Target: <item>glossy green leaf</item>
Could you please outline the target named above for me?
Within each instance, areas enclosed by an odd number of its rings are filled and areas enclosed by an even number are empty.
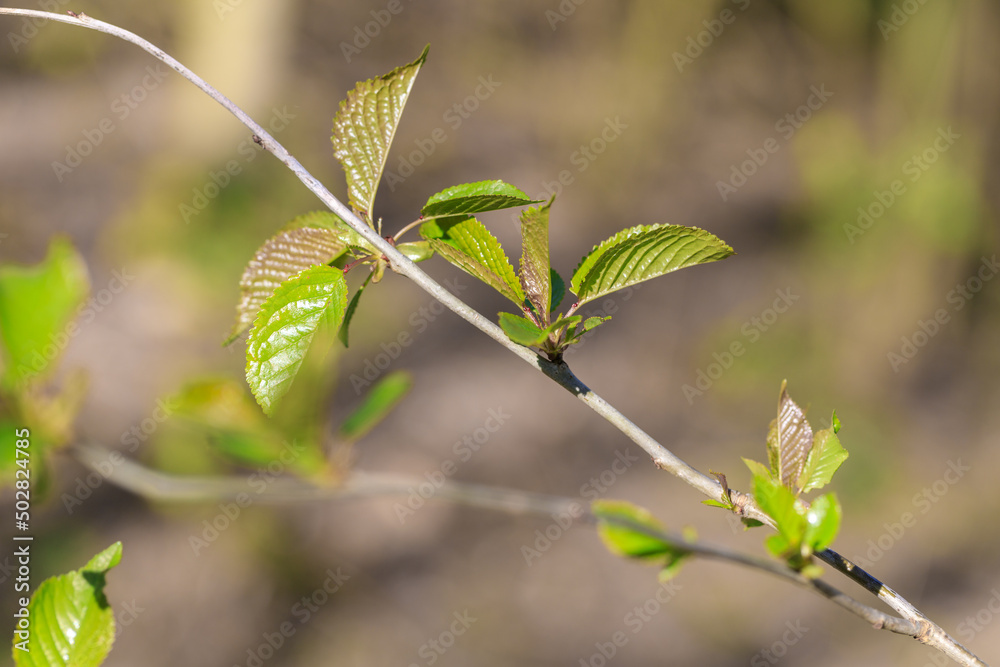
[[[86,299],[90,289],[89,279],[84,261],[67,239],[59,237],[51,242],[45,259],[39,264],[28,267],[13,265],[0,266],[0,338],[3,344],[3,384],[10,388],[36,377],[44,377],[54,371],[59,356],[77,331],[77,325],[73,321]]]
[[[701,229],[676,225],[665,226],[654,225],[634,227],[624,230],[597,246],[582,259],[571,280],[571,289],[578,297],[579,305],[628,286],[683,268],[722,259],[733,254],[732,248],[710,233]]]
[[[551,268],[549,254],[549,212],[553,199],[542,206],[530,208],[521,213],[522,255],[520,261],[520,283],[528,300],[543,323],[548,323],[552,304]]]
[[[15,664],[19,667],[95,667],[101,664],[110,651],[115,637],[115,620],[113,611],[104,594],[107,572],[121,562],[122,544],[117,542],[92,558],[82,569],[44,580],[33,594],[28,608],[30,621],[29,636],[21,643],[19,634],[15,631],[13,650]]]
[[[352,441],[360,439],[385,418],[411,389],[413,384],[412,376],[404,371],[397,371],[388,375],[375,384],[365,398],[363,402],[343,423],[340,429],[340,434],[344,439]]]
[[[806,527],[803,541],[813,551],[821,551],[827,548],[834,540],[839,530],[842,514],[841,507],[833,493],[820,496],[812,501],[806,515]]]
[[[821,488],[830,482],[834,474],[850,454],[842,447],[833,427],[817,432],[814,437],[814,443],[809,453],[797,483],[803,493],[816,489]]]
[[[645,509],[624,501],[612,500],[596,500],[591,504],[592,511],[598,522],[598,531],[607,548],[617,555],[634,558],[652,558],[681,553],[685,550],[658,536],[664,532],[663,526]]]
[[[416,77],[427,56],[430,47],[426,47],[414,62],[397,68],[385,75],[358,83],[341,104],[334,120],[332,140],[336,159],[340,162],[346,174],[350,205],[371,227],[374,198],[384,169],[390,146],[399,124],[400,118]]]
[[[424,240],[419,242],[409,242],[398,245],[397,249],[410,260],[417,263],[430,259],[433,256],[434,252],[429,243]]]
[[[458,217],[432,220],[421,226],[420,233],[430,244],[434,251],[453,264],[494,288],[519,307],[523,305],[525,296],[508,258],[496,238],[475,218]]]
[[[321,324],[327,321],[332,328],[339,327],[345,314],[347,303],[347,287],[342,270],[324,265],[319,265],[306,270],[283,283],[262,306],[248,338],[246,376],[252,392],[266,414],[270,414],[277,400],[287,392],[300,367],[314,335]]]
[[[566,289],[565,282],[555,269],[550,269],[551,295],[551,309],[553,310],[559,307],[565,295]]]
[[[538,200],[532,200],[519,189],[500,180],[491,180],[454,186],[432,196],[427,202],[421,211],[422,216],[426,218],[457,215],[466,215],[538,203]]]
[[[504,312],[499,313],[499,323],[501,327],[510,339],[516,343],[527,347],[540,345],[547,337],[546,332],[540,328],[532,321],[524,317]]]
[[[225,344],[231,343],[252,325],[262,305],[284,281],[310,267],[330,263],[353,248],[373,251],[367,241],[336,215],[327,211],[316,211],[295,218],[261,246],[247,265],[240,280],[240,301],[237,307],[237,320]]]
[[[804,412],[787,394],[786,382],[782,382],[778,407],[778,415],[770,424],[767,439],[767,449],[772,475],[797,495],[799,491],[797,485],[813,442],[813,432]]]

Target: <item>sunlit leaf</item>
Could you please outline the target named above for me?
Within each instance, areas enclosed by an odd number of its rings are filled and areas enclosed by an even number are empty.
[[[32,596],[28,610],[29,625],[24,645],[19,644],[20,636],[15,632],[13,654],[17,667],[95,667],[101,664],[110,651],[115,637],[115,619],[113,611],[104,593],[107,572],[121,562],[122,544],[117,542],[92,558],[82,569],[44,580]]]
[[[434,252],[429,243],[425,241],[411,242],[398,245],[397,249],[410,260],[417,263],[424,261],[432,257]]]
[[[314,335],[321,324],[327,321],[332,328],[339,327],[345,314],[347,303],[347,287],[342,270],[324,265],[319,265],[306,270],[282,284],[262,306],[248,338],[246,376],[252,392],[266,414],[270,414],[276,401],[287,392],[300,367]]]
[[[427,56],[430,47],[426,47],[414,62],[397,68],[385,75],[358,83],[341,104],[334,120],[332,140],[336,159],[342,164],[346,175],[350,205],[371,227],[373,204],[377,188],[383,172],[391,143],[397,129],[402,112],[416,77]]]
[[[343,423],[340,430],[341,436],[347,440],[356,440],[362,437],[384,419],[411,389],[413,384],[412,376],[404,371],[397,371],[388,375],[375,384],[365,398],[363,402]]]
[[[770,424],[767,440],[767,451],[772,474],[783,484],[798,494],[799,490],[796,486],[813,443],[813,432],[802,409],[789,397],[786,388],[786,382],[782,382],[779,398],[778,415]]]
[[[287,279],[312,266],[330,263],[352,248],[370,249],[370,244],[359,234],[332,212],[316,211],[295,218],[261,246],[247,265],[240,280],[241,297],[237,309],[237,320],[226,344],[231,343],[252,325],[264,301]]]
[[[827,548],[834,540],[838,532],[842,516],[842,510],[834,494],[825,494],[813,500],[806,514],[806,521],[807,525],[803,539],[812,551],[821,551]]]
[[[501,327],[510,339],[517,344],[525,346],[532,346],[539,345],[545,340],[546,336],[545,332],[530,320],[524,317],[504,312],[499,313],[499,323]]]
[[[819,431],[815,435],[813,444],[797,483],[803,493],[816,489],[821,488],[830,482],[834,474],[850,454],[842,447],[833,427]]]
[[[781,555],[789,549],[795,548],[801,543],[806,526],[805,517],[796,509],[796,499],[791,490],[777,481],[756,474],[753,479],[753,495],[758,505],[762,511],[773,519],[779,534],[787,546],[778,550],[779,540],[769,539],[768,545],[776,555]]]
[[[744,457],[742,459],[749,469],[754,477],[760,477],[771,480],[773,479],[771,472],[766,466],[758,462]]]
[[[520,283],[528,300],[543,323],[548,323],[552,304],[551,268],[549,254],[549,212],[553,199],[544,205],[527,209],[521,215],[522,255],[520,261]]]
[[[432,220],[421,226],[420,233],[437,253],[447,260],[495,289],[520,307],[525,298],[522,288],[506,255],[496,238],[475,218],[458,217]]]
[[[457,215],[466,215],[526,205],[539,202],[531,199],[519,189],[500,180],[491,180],[454,186],[432,196],[420,212],[424,218]]]
[[[10,265],[0,266],[0,338],[3,344],[3,384],[10,388],[36,377],[45,377],[55,370],[58,358],[77,331],[77,325],[73,321],[89,293],[90,285],[85,263],[67,238],[56,238],[50,244],[46,258],[39,264],[29,267]]]
[[[701,229],[676,225],[665,226],[654,225],[634,227],[624,230],[597,246],[582,259],[571,280],[571,289],[578,297],[578,303],[582,304],[628,286],[683,268],[722,259],[733,254],[732,248],[710,233]]]

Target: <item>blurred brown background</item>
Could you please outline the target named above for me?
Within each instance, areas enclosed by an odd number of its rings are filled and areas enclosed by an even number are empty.
[[[994,264],[1000,161],[1000,8],[993,2],[699,0],[561,3],[191,1],[150,5],[107,1],[55,3],[128,28],[163,47],[239,103],[339,196],[346,192],[328,140],[335,106],[356,81],[384,73],[432,46],[401,123],[386,170],[402,174],[401,158],[416,166],[402,183],[381,186],[375,208],[390,233],[412,220],[427,196],[453,184],[499,177],[539,196],[566,174],[552,216],[553,262],[566,277],[590,246],[627,225],[673,223],[705,227],[734,246],[737,256],[642,285],[568,361],[583,380],[683,458],[702,470],[724,471],[739,489],[749,482],[740,455],[759,459],[783,377],[818,429],[836,408],[849,458],[834,482],[846,514],[837,550],[871,563],[871,570],[988,661],[1000,662],[999,551],[997,500],[1000,285]],[[154,504],[105,484],[70,515],[57,497],[36,510],[36,579],[76,567],[115,539],[124,541],[124,560],[110,575],[109,597],[125,616],[109,665],[603,665],[602,647],[620,630],[628,637],[608,665],[942,664],[915,641],[869,630],[861,621],[801,590],[721,563],[693,562],[655,605],[656,571],[609,555],[590,528],[571,528],[528,565],[522,551],[554,522],[431,502],[401,523],[394,499],[249,508],[197,557],[188,540],[220,512],[217,501],[191,505]],[[244,127],[190,85],[132,45],[80,28],[0,19],[0,261],[38,262],[54,233],[68,234],[87,259],[95,292],[119,271],[135,278],[69,346],[61,365],[89,369],[91,392],[77,426],[80,439],[120,448],[123,433],[153,414],[157,399],[202,376],[241,378],[243,346],[219,347],[232,322],[241,267],[265,238],[287,219],[321,205],[276,160],[255,150]],[[357,445],[356,467],[424,476],[455,460],[459,479],[567,496],[591,495],[604,472],[600,495],[644,504],[671,527],[695,525],[703,539],[762,554],[765,532],[743,533],[579,403],[450,313],[430,321],[419,314],[432,300],[402,278],[389,275],[358,309],[351,348],[341,356],[336,417],[359,403],[350,380],[404,331],[415,339],[390,366],[413,371],[416,388],[390,419]],[[423,266],[440,280],[458,278],[463,299],[491,316],[504,307],[500,298],[438,259]],[[476,454],[460,462],[453,444],[484,426],[493,409],[510,415]],[[512,214],[483,217],[514,257],[520,253]],[[350,578],[304,620],[303,605],[337,569]],[[56,493],[71,492],[86,470],[65,456],[58,467]],[[69,173],[52,167],[90,135],[101,139]],[[198,200],[231,160],[241,168],[215,197]],[[625,451],[641,458],[622,474],[608,472]],[[295,631],[272,652],[265,642],[286,623]],[[830,580],[869,603],[862,590],[833,575]],[[419,154],[437,127],[447,140]],[[157,464],[145,443],[129,456]]]

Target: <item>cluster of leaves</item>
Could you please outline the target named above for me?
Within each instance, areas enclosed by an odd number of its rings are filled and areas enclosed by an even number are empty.
[[[833,493],[824,494],[807,503],[800,498],[801,494],[825,487],[849,454],[839,443],[840,422],[834,411],[830,427],[814,433],[803,410],[791,399],[783,381],[779,396],[777,416],[770,424],[766,442],[768,466],[750,459],[743,459],[753,475],[751,488],[758,507],[774,521],[777,533],[767,539],[766,546],[772,554],[787,561],[789,566],[809,576],[818,576],[819,568],[811,564],[811,555],[827,548],[833,541],[839,529],[842,513],[840,505]],[[724,501],[706,500],[704,504],[732,509],[724,475],[718,475],[725,490]]]
[[[12,652],[15,664],[19,667],[95,667],[103,662],[110,651],[115,637],[115,620],[113,611],[104,594],[107,573],[121,561],[122,543],[116,542],[95,556],[80,569],[44,580],[32,596],[28,608],[28,629],[14,633]]]
[[[835,495],[830,493],[817,497],[807,504],[800,498],[801,494],[826,486],[849,454],[839,443],[840,422],[834,412],[830,427],[814,433],[803,410],[790,398],[784,381],[780,392],[777,417],[770,423],[766,443],[769,466],[744,458],[753,475],[752,484],[754,498],[759,508],[773,520],[777,532],[766,539],[766,546],[773,555],[786,561],[789,567],[811,577],[818,577],[822,570],[811,562],[812,555],[827,548],[833,541],[839,529],[842,512]],[[662,527],[647,510],[621,501],[596,501],[592,506],[592,512],[598,520],[600,533],[609,549],[618,555],[642,559],[665,559],[663,575],[673,576],[685,556],[690,555],[683,545],[664,536]],[[703,504],[735,510],[725,475],[716,473],[723,487],[723,500],[704,500]],[[750,526],[759,526],[761,522],[745,520]]]
[[[734,253],[728,245],[704,230],[674,225],[632,226],[598,245],[579,262],[568,287],[576,299],[564,313],[554,313],[568,290],[564,281],[549,263],[549,214],[552,200],[521,214],[522,252],[518,272],[495,237],[474,214],[541,203],[512,185],[496,180],[452,186],[430,197],[420,211],[420,218],[386,239],[395,244],[404,233],[419,225],[420,241],[396,245],[411,261],[423,261],[436,254],[500,292],[517,307],[517,314],[501,313],[499,323],[513,342],[544,352],[551,360],[560,360],[562,351],[609,318],[574,315],[579,306],[610,293],[681,268],[725,258]],[[236,325],[227,343],[247,331],[247,382],[266,414],[289,389],[318,330],[338,327],[342,343],[349,344],[348,328],[366,286],[380,281],[390,261],[334,213],[314,212],[295,219],[262,245],[243,273]],[[405,103],[428,52],[426,48],[416,60],[385,75],[356,84],[335,115],[332,139],[335,156],[345,171],[350,205],[359,218],[381,236],[382,220],[374,216],[374,199]],[[344,273],[360,265],[368,266],[371,271],[350,300]]]
[[[78,330],[75,320],[78,315],[94,317],[94,309],[86,307],[91,285],[85,264],[68,239],[56,238],[51,242],[46,259],[34,266],[0,265],[0,432],[13,433],[16,428],[27,427],[31,433],[31,480],[34,491],[41,496],[48,486],[48,454],[66,445],[71,439],[73,422],[80,408],[86,389],[86,374],[80,369],[67,375],[57,388],[51,381],[62,353]],[[4,438],[0,445],[0,481],[8,481],[16,468],[26,469],[28,459],[16,458],[14,438]]]

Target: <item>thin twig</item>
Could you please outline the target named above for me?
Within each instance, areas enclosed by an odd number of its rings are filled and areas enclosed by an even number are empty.
[[[0,7],[0,14],[35,17],[57,21],[106,33],[137,45],[175,70],[229,111],[254,132],[255,140],[284,164],[328,207],[384,254],[395,271],[409,278],[447,307],[513,353],[565,388],[606,419],[647,452],[657,466],[673,474],[711,498],[722,501],[722,485],[685,462],[655,440],[576,378],[564,363],[552,363],[510,340],[501,328],[446,290],[361,220],[314,177],[280,144],[263,128],[225,96],[164,51],[134,33],[82,14],[58,14],[42,11]],[[961,664],[984,665],[981,661],[897,593],[869,575],[870,580],[878,583],[878,597],[908,619],[925,623],[929,630],[917,639],[941,650]],[[733,491],[744,516],[774,525],[755,505],[750,497]],[[819,556],[857,582],[860,568],[846,566],[850,562],[831,551]]]
[[[124,458],[112,458],[117,454],[97,445],[76,445],[72,450],[76,459],[117,486],[149,500],[192,503],[236,500],[238,496],[250,496],[255,504],[281,504],[323,500],[346,500],[382,496],[408,496],[417,491],[426,480],[391,474],[352,470],[348,477],[336,483],[321,485],[294,477],[277,475],[266,477],[266,486],[249,484],[247,478],[230,476],[186,476],[165,474]],[[514,514],[565,515],[577,516],[586,511],[585,503],[570,499],[484,485],[447,481],[424,499],[434,498],[470,506],[499,510]]]
[[[171,475],[150,469],[127,459],[115,462],[112,471],[107,473],[107,463],[114,456],[110,450],[94,445],[79,445],[72,449],[77,459],[88,468],[106,477],[111,483],[149,500],[180,502],[208,502],[233,501],[242,495],[247,496],[249,487],[246,479],[238,477],[190,476]],[[886,614],[862,603],[820,580],[808,578],[779,563],[704,543],[688,542],[680,537],[627,522],[621,522],[626,527],[649,535],[697,556],[730,562],[774,575],[820,595],[860,617],[876,628],[914,637],[920,634],[922,627],[914,622]],[[411,495],[425,480],[390,474],[354,470],[339,484],[317,485],[298,478],[283,476],[272,477],[265,488],[256,487],[252,496],[254,503],[271,504],[326,500],[343,500]],[[598,521],[582,501],[493,486],[462,483],[449,480],[439,485],[428,499],[437,499],[514,514],[527,514],[544,516],[565,515],[576,517],[583,523],[593,524]]]

